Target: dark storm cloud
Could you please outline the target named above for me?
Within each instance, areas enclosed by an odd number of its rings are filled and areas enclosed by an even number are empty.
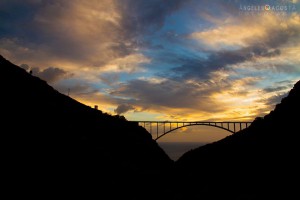
[[[280,49],[270,49],[266,47],[261,45],[253,46],[237,50],[227,50],[210,52],[210,56],[206,59],[200,58],[195,59],[193,58],[183,58],[178,60],[182,62],[182,65],[178,67],[172,69],[172,73],[165,73],[168,74],[173,74],[173,77],[176,78],[188,79],[192,78],[205,79],[209,78],[210,72],[212,72],[220,69],[224,69],[226,66],[241,63],[252,60],[256,58],[263,57],[274,57],[280,55]],[[180,56],[182,55],[177,55]]]
[[[129,111],[134,110],[135,110],[135,107],[131,106],[133,105],[125,104],[120,104],[122,105],[118,105],[118,106],[114,111],[115,113],[119,115],[122,114],[123,114]]]
[[[130,34],[133,34],[141,32],[144,33],[151,32],[160,28],[163,26],[166,16],[179,9],[185,4],[191,0],[163,0],[165,1],[157,0],[125,0],[120,2],[120,8],[124,16],[122,21],[123,25],[126,29],[125,30],[130,32]]]
[[[33,39],[36,35],[33,24],[31,22],[35,14],[38,10],[39,6],[37,5],[40,3],[29,0],[25,0],[21,1],[15,0],[4,0],[0,1],[0,37],[21,37],[25,39]]]

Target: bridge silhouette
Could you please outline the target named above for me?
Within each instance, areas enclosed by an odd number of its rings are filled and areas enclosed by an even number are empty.
[[[162,137],[171,132],[179,129],[185,127],[198,125],[215,127],[218,128],[225,130],[233,134],[248,127],[252,122],[243,122],[231,121],[225,122],[227,121],[221,122],[214,122],[200,121],[188,122],[168,121],[131,121],[135,123],[136,123],[146,129],[152,136],[154,140],[157,140]]]

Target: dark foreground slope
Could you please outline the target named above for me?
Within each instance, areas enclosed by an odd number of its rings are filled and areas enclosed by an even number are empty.
[[[148,191],[146,179],[151,182],[152,174],[158,173],[155,169],[165,168],[173,164],[169,158],[151,137],[146,130],[121,118],[108,115],[80,103],[69,97],[59,93],[42,80],[29,74],[24,70],[6,60],[0,55],[0,74],[1,96],[0,102],[1,116],[1,138],[3,159],[1,164],[5,167],[2,171],[7,178],[5,184],[15,191],[10,194],[19,194],[25,191],[32,195],[44,190],[43,195],[54,194],[61,191],[72,195],[79,195],[79,193],[86,195],[93,193],[101,197],[105,195],[106,199],[130,196],[132,200],[138,198],[138,191]]]
[[[178,188],[185,199],[271,199],[292,199],[299,198],[299,189],[298,185],[299,169],[299,139],[300,129],[299,125],[300,103],[300,80],[289,93],[289,95],[281,101],[271,113],[262,118],[256,119],[250,127],[224,139],[191,151],[183,155],[176,163],[177,169],[181,174],[182,187]]]

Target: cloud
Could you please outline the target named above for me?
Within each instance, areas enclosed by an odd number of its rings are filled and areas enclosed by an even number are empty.
[[[145,80],[132,80],[126,84],[111,93],[111,95],[121,96],[128,96],[136,100],[136,105],[144,108],[145,109],[152,108],[150,109],[158,110],[161,108],[174,108],[201,109],[203,112],[208,111],[212,112],[217,111],[221,108],[213,103],[206,94],[209,91],[201,91],[201,88],[197,84],[191,83],[182,83],[169,80],[164,81],[159,83],[152,82]]]
[[[120,76],[118,74],[114,73],[104,73],[106,74],[101,74],[99,77],[102,82],[110,86],[111,86],[115,85],[119,83]]]
[[[206,57],[181,59],[181,65],[172,69],[171,72],[167,72],[164,74],[168,76],[173,75],[175,78],[186,79],[192,78],[205,79],[209,78],[209,74],[214,71],[221,69],[225,69],[230,70],[233,65],[249,62],[254,66],[258,63],[260,63],[260,67],[266,67],[271,64],[280,70],[288,71],[292,72],[294,67],[287,63],[278,65],[277,60],[281,57],[285,56],[285,60],[295,60],[295,57],[291,56],[287,57],[286,52],[290,51],[289,48],[300,44],[300,15],[295,13],[288,16],[286,16],[286,20],[281,20],[281,18],[275,15],[260,16],[260,19],[254,20],[252,19],[259,16],[242,17],[229,20],[231,23],[222,24],[210,29],[190,34],[189,38],[195,39],[199,41],[199,45],[207,45],[202,48],[202,51],[208,54]]]
[[[65,59],[71,59],[91,66],[100,67],[111,60],[128,55],[131,53],[130,45],[126,45],[127,39],[123,37],[120,22],[121,16],[118,11],[115,1],[104,0],[100,3],[96,0],[85,2],[76,0],[72,1],[63,1],[57,0],[52,3],[48,3],[37,12],[33,20],[38,30],[42,35],[40,36],[42,41],[46,42],[46,47],[42,50],[48,51],[50,55],[61,57]]]
[[[160,117],[157,120],[214,120],[252,120],[257,116],[265,114],[273,108],[275,102],[282,97],[273,92],[268,92],[257,87],[258,84],[265,80],[264,77],[254,76],[232,79],[232,74],[227,74],[227,72],[220,70],[213,73],[210,79],[205,81],[187,80],[185,82],[166,79],[151,79],[133,80],[125,84],[121,84],[120,87],[111,91],[110,96],[122,99],[123,104],[128,104],[139,110],[149,113],[160,113]],[[285,92],[285,89],[278,92]],[[285,86],[285,81],[281,86]]]
[[[218,26],[212,29],[206,30],[200,32],[196,32],[192,33],[189,37],[192,39],[198,40],[199,41],[211,48],[216,49],[230,47],[244,47],[248,46],[247,41],[248,40],[257,37],[261,37],[265,35],[265,32],[256,24],[253,28],[252,26],[251,31],[245,22],[245,25],[242,25]]]
[[[67,72],[61,69],[53,67],[50,67],[42,71],[37,71],[36,74],[37,72],[36,76],[40,77],[42,79],[46,80],[46,81],[51,83],[57,81],[61,79],[66,78],[67,74]]]
[[[104,66],[101,68],[101,72],[120,73],[120,72],[133,73],[146,71],[139,66],[142,64],[150,63],[150,59],[141,54],[132,54],[121,58],[118,58],[109,62]]]
[[[166,17],[181,8],[191,0],[168,0],[164,1],[156,0],[138,0],[140,1],[132,0],[123,0],[120,9],[124,16],[122,19],[122,23],[129,35],[134,35],[138,33],[148,34],[161,28],[164,24]]]
[[[284,91],[285,84],[272,86],[271,81],[283,79],[283,74],[296,77],[300,71],[298,58],[300,29],[299,14],[288,15],[283,18],[272,16],[237,16],[239,8],[237,1],[214,3],[210,1],[160,0],[106,0],[74,1],[52,0],[25,0],[21,2],[13,0],[1,2],[0,11],[5,14],[0,16],[0,53],[16,64],[26,63],[25,69],[35,69],[34,74],[46,80],[64,93],[70,91],[70,96],[90,105],[99,105],[99,109],[104,109],[109,112],[124,113],[131,110],[137,110],[159,115],[163,119],[212,119],[221,118],[225,119],[243,116],[252,116],[271,107],[267,101],[259,101],[263,95],[266,100],[276,93]],[[272,76],[277,72],[279,76]]]
[[[0,35],[1,39],[6,41],[0,41],[1,46],[0,51],[6,57],[12,58],[23,63],[28,63],[28,60],[33,60],[41,66],[45,66],[45,61],[52,65],[58,65],[51,60],[58,62],[73,62],[74,66],[103,67],[107,70],[107,66],[111,66],[111,62],[119,64],[123,59],[126,63],[128,58],[142,55],[137,52],[141,43],[139,43],[144,34],[150,34],[162,26],[166,17],[174,11],[180,8],[186,1],[181,0],[163,1],[150,1],[144,0],[138,1],[126,0],[122,1],[112,0],[97,0],[83,1],[79,0],[67,1],[60,0],[48,1],[38,1],[26,0],[19,4],[14,1],[4,4],[3,10],[10,10],[9,15],[3,15],[0,19],[4,35]],[[19,49],[16,56],[15,49]],[[23,31],[19,31],[21,26]]]
[[[22,4],[18,5],[20,9],[24,8],[23,12],[15,12],[13,18],[17,22],[6,25],[3,32],[9,33],[1,38],[1,53],[6,54],[5,56],[27,63],[25,59],[29,60],[33,60],[37,63],[44,66],[46,62],[50,65],[58,64],[51,61],[60,62],[66,62],[71,61],[75,67],[83,66],[96,67],[101,67],[115,59],[121,58],[129,55],[135,52],[135,47],[130,41],[131,39],[124,34],[124,28],[121,23],[122,13],[119,12],[117,1],[103,0],[100,4],[98,0],[93,0],[86,2],[76,0],[70,1],[54,0],[56,1],[45,1],[38,6],[34,6],[32,10],[26,10],[27,6]],[[27,29],[22,33],[17,30],[21,22],[28,25]],[[7,7],[12,10],[14,4],[12,3]],[[5,17],[2,21],[9,21]],[[18,55],[15,55],[16,48]]]
[[[164,76],[176,78],[183,79],[183,80],[193,78],[200,79],[208,79],[211,73],[218,70],[223,69],[223,70],[227,69],[228,70],[230,66],[249,61],[254,62],[258,59],[265,58],[275,57],[280,55],[280,49],[269,49],[263,46],[257,45],[258,46],[253,46],[245,48],[238,50],[227,50],[212,52],[210,54],[207,58],[189,58],[181,59],[181,66],[175,67],[169,72],[165,73]]]
[[[191,33],[188,38],[194,39],[210,48],[215,49],[225,48],[230,47],[234,47],[239,49],[251,46],[254,47],[259,44],[268,48],[277,48],[290,42],[298,41],[296,42],[299,43],[300,33],[300,27],[299,29],[300,22],[300,18],[299,14],[294,13],[283,18],[273,13],[274,14],[265,15],[243,16],[232,18],[224,19],[230,23],[217,24],[212,28],[209,29]]]
[[[126,0],[121,2],[114,0],[102,0],[101,3],[97,0],[85,1],[76,0],[72,1],[64,1],[60,0],[46,1],[25,0],[21,2],[15,1],[10,1],[3,4],[1,10],[8,14],[0,16],[1,25],[0,32],[0,53],[5,57],[17,64],[26,63],[33,68],[39,67],[42,71],[51,66],[58,66],[78,77],[84,76],[89,81],[97,81],[97,77],[103,80],[103,74],[116,73],[136,73],[145,72],[143,65],[151,63],[151,59],[140,52],[139,49],[144,43],[140,41],[143,36],[152,34],[154,30],[161,28],[164,23],[165,18],[173,12],[180,8],[186,1],[179,0],[169,1],[136,1]]]
[[[221,71],[213,76],[211,80],[207,81],[200,81],[190,80],[183,82],[165,79],[159,81],[150,79],[136,80],[131,81],[117,89],[110,94],[117,97],[130,97],[129,104],[149,112],[165,113],[164,119],[176,120],[181,119],[191,120],[192,119],[197,120],[210,119],[233,119],[236,117],[255,115],[257,109],[264,105],[252,104],[261,98],[260,94],[254,85],[260,81],[260,79],[256,77],[247,77],[235,80],[228,80],[224,72]]]
[[[22,64],[19,66],[27,71],[31,70],[30,69],[30,66],[26,64]]]
[[[131,110],[135,110],[135,107],[131,106],[133,105],[125,104],[120,104],[122,105],[118,105],[118,107],[113,111],[119,115],[127,112]]]
[[[19,66],[27,71],[31,70],[33,75],[38,77],[50,83],[56,82],[56,81],[67,78],[72,76],[73,75],[68,73],[64,70],[59,68],[54,67],[50,67],[42,70],[39,69],[41,68],[36,67],[32,68],[28,65],[26,64],[22,64]]]
[[[288,95],[287,91],[286,93],[278,93],[266,99],[264,99],[262,100],[264,104],[271,106],[275,106],[275,105],[280,103],[282,99]]]
[[[286,85],[283,86],[271,87],[264,88],[263,91],[267,93],[274,92],[276,92],[289,89],[292,88],[290,84],[289,86]]]
[[[125,103],[124,102],[107,95],[107,93],[103,89],[95,87],[95,84],[87,82],[84,80],[71,78],[66,81],[67,80],[61,80],[56,82],[52,84],[58,91],[75,99],[78,101],[83,103],[89,106],[94,107],[94,105],[98,105],[98,108],[104,112],[112,113],[111,112],[116,106],[120,104]]]

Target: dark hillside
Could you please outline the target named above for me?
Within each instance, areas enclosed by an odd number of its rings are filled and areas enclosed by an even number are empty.
[[[299,154],[300,150],[299,139],[300,130],[299,126],[300,100],[300,80],[289,93],[289,95],[280,102],[272,112],[262,118],[257,118],[250,127],[215,143],[209,144],[186,153],[176,163],[177,173],[181,173],[181,181],[188,183],[182,189],[184,196],[192,198],[211,199],[264,199],[281,198],[288,199],[291,197],[299,195],[299,188],[297,188],[297,177],[299,173],[298,162]]]
[[[123,118],[106,114],[80,103],[75,100],[56,91],[44,81],[28,73],[0,56],[1,114],[1,140],[4,158],[3,162],[6,169],[5,173],[8,178],[6,185],[12,185],[19,189],[24,187],[27,192],[42,190],[56,192],[60,190],[64,191],[71,188],[73,196],[84,189],[96,191],[97,195],[102,196],[107,193],[113,196],[125,195],[121,191],[126,192],[134,198],[132,189],[137,187],[142,191],[147,189],[138,182],[151,177],[155,173],[159,173],[155,170],[170,166],[172,162],[147,131],[141,127],[127,121]]]

